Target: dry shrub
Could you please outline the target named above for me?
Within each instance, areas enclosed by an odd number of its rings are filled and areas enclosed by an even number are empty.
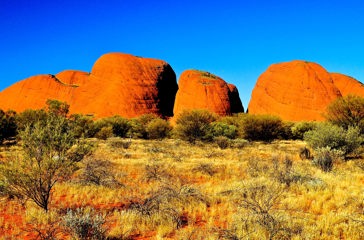
[[[210,176],[212,176],[216,174],[217,173],[217,169],[212,165],[214,164],[208,163],[201,163],[199,164],[191,170],[194,172],[200,172],[204,174],[206,174]]]
[[[122,184],[117,181],[113,169],[113,165],[110,161],[97,159],[91,157],[82,162],[84,165],[79,176],[81,183],[86,184],[91,184],[109,187],[121,186]]]
[[[313,178],[306,174],[302,175],[301,173],[296,172],[296,171],[293,165],[293,161],[287,156],[286,156],[282,164],[277,158],[273,158],[273,166],[271,175],[273,179],[277,180],[279,183],[284,184],[288,187],[292,184],[295,183],[301,183],[306,182],[312,180],[312,179]]]
[[[129,149],[132,143],[131,139],[125,140],[119,139],[115,139],[117,140],[113,140],[110,142],[110,146],[114,148]]]
[[[145,178],[147,182],[154,181],[160,181],[165,182],[172,178],[171,173],[170,175],[165,165],[163,164],[151,163],[153,164],[147,164],[145,167]]]
[[[214,141],[218,146],[221,149],[225,149],[229,147],[230,145],[230,141],[227,137],[221,136],[217,137],[216,138],[215,136]]]
[[[175,229],[179,229],[187,224],[187,220],[183,214],[183,208],[191,204],[195,204],[199,203],[208,204],[207,198],[197,189],[189,185],[171,184],[166,185],[162,185],[157,191],[150,192],[149,197],[142,202],[135,202],[130,205],[129,210],[134,212],[140,215],[140,218],[155,219],[159,219],[161,221],[153,224],[156,225],[171,223],[173,224]]]
[[[307,147],[302,147],[304,148],[300,148],[299,153],[300,158],[303,160],[312,159],[311,152]]]
[[[65,227],[69,229],[69,231],[72,235],[78,239],[96,240],[100,240],[107,239],[106,234],[106,230],[103,225],[104,225],[106,221],[105,216],[98,214],[92,209],[81,209],[79,208],[75,210],[69,210],[66,215],[61,218]]]
[[[338,160],[343,158],[343,153],[339,150],[332,149],[328,147],[322,147],[324,148],[320,148],[316,149],[315,154],[315,156],[313,160],[313,163],[317,166],[323,171],[326,172],[330,172],[333,168],[334,162]]]
[[[288,227],[288,222],[283,214],[279,211],[278,206],[283,196],[284,189],[279,185],[273,182],[268,183],[259,180],[246,183],[240,193],[241,195],[239,206],[243,209],[243,214],[241,220],[242,233],[246,236],[255,233],[260,230],[262,230],[267,239],[290,239],[292,236],[293,230]]]

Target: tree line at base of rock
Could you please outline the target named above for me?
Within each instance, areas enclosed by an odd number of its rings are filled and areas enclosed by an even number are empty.
[[[182,112],[176,119],[174,126],[167,120],[152,114],[147,114],[131,119],[127,119],[120,116],[116,116],[95,120],[88,116],[77,114],[69,115],[69,107],[67,103],[56,100],[47,100],[47,110],[27,110],[18,114],[13,111],[0,111],[0,142],[13,142],[21,138],[18,133],[38,122],[46,124],[50,115],[63,117],[67,122],[69,129],[76,139],[95,138],[105,140],[110,137],[152,139],[177,138],[193,143],[197,141],[216,142],[221,149],[233,144],[232,139],[244,139],[244,141],[260,141],[269,142],[277,139],[288,140],[306,140],[313,149],[327,147],[339,150],[342,156],[353,154],[361,146],[363,141],[362,136],[364,132],[364,98],[350,95],[336,100],[327,108],[326,116],[327,122],[292,122],[282,121],[279,117],[267,115],[252,115],[243,113],[222,117],[205,110],[192,110]]]
[[[170,137],[183,139],[193,143],[196,141],[211,141],[217,137],[225,137],[229,139],[241,138],[251,141],[263,141],[268,142],[277,139],[303,139],[305,132],[318,128],[322,128],[322,124],[317,122],[292,122],[282,121],[279,117],[268,115],[252,115],[243,113],[222,117],[210,112],[206,110],[196,110],[184,111],[176,117],[174,126],[167,120],[159,117],[153,114],[148,114],[142,115],[136,118],[127,119],[120,116],[116,116],[95,120],[91,117],[79,114],[73,114],[69,116],[69,104],[55,100],[47,100],[47,109],[37,110],[27,110],[21,113],[17,113],[11,110],[5,112],[0,109],[0,142],[6,140],[17,139],[17,133],[37,121],[46,121],[47,115],[52,114],[59,115],[67,118],[71,126],[71,130],[77,138],[91,138],[106,139],[112,137],[149,139],[161,139]],[[364,98],[356,96],[350,95],[338,99],[332,102],[327,109],[325,116],[327,122],[340,127],[344,130],[351,128],[357,128],[360,133],[364,134]]]

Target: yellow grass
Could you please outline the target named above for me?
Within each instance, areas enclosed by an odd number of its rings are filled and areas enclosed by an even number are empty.
[[[273,239],[364,239],[364,171],[357,164],[360,160],[336,163],[333,171],[328,173],[322,172],[308,160],[301,160],[298,153],[305,143],[300,141],[279,141],[268,144],[264,143],[250,143],[241,148],[230,148],[222,150],[212,143],[198,143],[191,145],[183,141],[170,139],[161,141],[134,140],[128,149],[114,148],[111,143],[120,139],[111,139],[99,142],[92,158],[110,161],[113,165],[111,171],[121,186],[113,187],[80,184],[78,180],[79,172],[76,172],[71,181],[57,183],[52,194],[51,209],[61,215],[69,208],[88,207],[95,208],[97,212],[106,213],[107,219],[105,226],[108,230],[106,234],[116,239],[137,238],[156,239],[228,239],[233,236],[244,239],[267,239],[273,234]],[[266,227],[259,223],[260,215],[252,216],[252,210],[244,206],[245,191],[254,191],[252,186],[268,186],[267,194],[275,194],[269,186],[278,186],[280,191],[269,212],[282,229],[275,235]],[[287,158],[293,160],[292,173],[297,178],[288,185],[279,181],[277,171],[284,173],[284,163]],[[35,207],[27,205],[25,213],[25,221],[29,222],[32,215],[37,214]],[[0,227],[9,228],[2,215],[0,218]],[[155,208],[148,206],[147,200],[159,205]],[[155,170],[154,175],[148,175],[151,168]],[[259,201],[263,201],[266,196],[262,195]],[[9,154],[3,151],[2,156]]]

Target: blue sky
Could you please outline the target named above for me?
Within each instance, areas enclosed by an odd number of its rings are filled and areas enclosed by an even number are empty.
[[[178,78],[182,71],[189,69],[205,70],[217,75],[238,87],[243,104],[246,109],[254,85],[259,75],[265,71],[270,64],[298,59],[317,62],[331,72],[340,72],[364,81],[364,2],[351,0],[290,0],[275,1],[261,0],[240,1],[226,0],[222,1],[176,0],[145,1],[139,0],[77,0],[0,0],[0,48],[1,52],[0,85],[1,90],[22,79],[38,74],[50,73],[55,74],[66,69],[90,71],[94,62],[103,54],[109,52],[123,52],[145,57],[162,59],[168,62],[176,72]]]

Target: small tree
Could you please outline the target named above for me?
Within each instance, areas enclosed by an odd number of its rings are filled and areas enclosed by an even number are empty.
[[[67,152],[76,141],[71,130],[68,120],[62,116],[53,113],[49,113],[45,121],[39,121],[27,126],[19,133],[22,141],[23,156],[8,161],[0,167],[0,175],[6,184],[8,191],[16,196],[24,196],[30,199],[41,208],[48,212],[51,193],[54,185],[59,181],[67,178],[72,172],[74,163],[69,160]]]
[[[176,124],[177,124],[175,130],[177,136],[182,139],[193,143],[197,140],[205,140],[207,136],[210,131],[210,123],[216,120],[216,116],[206,110],[193,110],[189,111],[185,111],[180,114],[177,119]]]
[[[334,101],[328,106],[327,111],[326,117],[328,121],[332,123],[340,126],[346,129],[350,127],[359,127],[361,132],[364,133],[364,98],[362,97],[351,95],[339,98]]]

